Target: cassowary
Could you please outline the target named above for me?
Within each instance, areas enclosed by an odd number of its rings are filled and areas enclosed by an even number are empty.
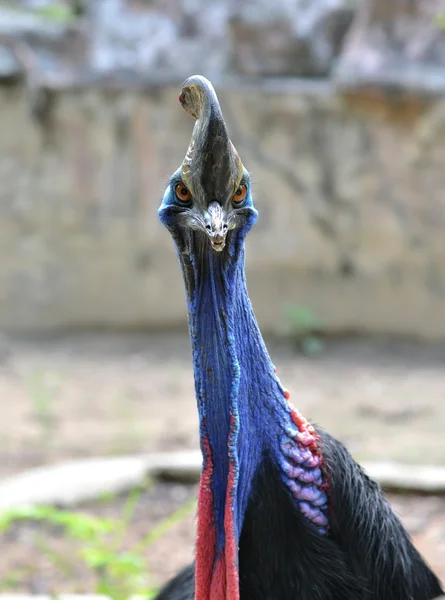
[[[212,83],[199,75],[185,81],[179,99],[183,108],[196,119],[191,142],[182,165],[172,176],[159,209],[160,219],[173,236],[185,282],[203,460],[198,503],[195,565],[184,570],[161,591],[158,600],[429,600],[442,593],[438,580],[424,562],[378,487],[357,465],[342,444],[321,429],[313,427],[289,402],[289,392],[282,387],[264,344],[247,292],[244,267],[244,238],[258,217],[252,201],[250,177],[230,140]]]

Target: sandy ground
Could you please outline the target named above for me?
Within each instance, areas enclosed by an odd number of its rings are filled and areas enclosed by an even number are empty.
[[[0,477],[39,464],[59,461],[75,457],[197,447],[197,417],[188,336],[184,335],[121,336],[78,336],[49,341],[17,341],[6,343],[0,355]],[[337,436],[359,460],[392,459],[403,462],[445,464],[445,346],[363,340],[329,343],[321,356],[311,359],[296,354],[288,343],[270,342],[269,348],[282,382],[291,392],[292,400],[302,413]]]
[[[33,466],[81,457],[197,447],[197,420],[188,337],[181,335],[79,335],[44,341],[6,341],[0,349],[0,478]],[[287,342],[270,342],[269,348],[283,384],[290,389],[293,402],[302,412],[342,440],[358,460],[396,460],[408,463],[432,463],[445,465],[445,377],[443,373],[445,346],[395,342],[380,339],[330,342],[322,355],[313,359],[297,355]],[[77,566],[72,575],[61,578],[38,549],[36,540],[42,537],[62,555],[73,552],[59,533],[29,525],[20,525],[0,539],[2,562],[0,569],[0,589],[49,591],[92,591],[94,582]],[[391,499],[422,552],[445,580],[445,498],[414,496]],[[159,484],[141,496],[129,533],[129,541],[138,539],[196,493],[193,486]],[[146,551],[147,562],[157,584],[192,558],[194,518],[190,515]],[[96,503],[84,509],[102,516],[119,517],[124,500],[115,498],[106,503]]]

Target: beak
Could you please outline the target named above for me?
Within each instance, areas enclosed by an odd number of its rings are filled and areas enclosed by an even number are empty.
[[[212,201],[209,205],[205,219],[206,223],[206,231],[212,247],[216,251],[221,252],[225,247],[227,232],[228,231],[227,216],[221,205],[217,201]]]
[[[181,169],[182,178],[194,196],[201,199],[208,207],[214,200],[223,206],[227,199],[231,198],[238,186],[243,174],[243,166],[236,150],[230,140],[219,103],[213,86],[207,79],[199,75],[195,75],[186,80],[183,85],[179,100],[185,111],[196,119],[190,144]]]

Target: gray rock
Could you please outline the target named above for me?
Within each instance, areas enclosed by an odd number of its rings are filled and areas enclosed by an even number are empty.
[[[185,482],[195,482],[199,480],[202,459],[200,451],[185,451],[173,453],[92,459],[80,460],[53,466],[40,467],[9,478],[0,483],[0,511],[21,506],[38,505],[47,504],[68,507],[99,498],[105,494],[118,494],[142,485],[148,477],[156,477]]]
[[[391,90],[399,89],[415,93],[441,94],[445,89],[445,32],[439,18],[445,14],[445,0],[415,0],[392,2],[385,0],[368,0],[361,4],[334,73],[338,86],[347,89],[365,87],[387,88]]]
[[[305,76],[319,76],[328,74],[334,60],[338,54],[345,35],[352,21],[355,11],[355,3],[344,0],[278,0],[273,2],[267,1],[241,0],[234,2],[230,23],[231,37],[230,57],[233,70],[240,74],[254,76],[266,75]]]
[[[74,71],[82,70],[84,65],[86,48],[85,35],[81,28],[72,23],[61,22],[44,17],[37,12],[21,9],[13,9],[0,6],[0,77],[9,77],[24,74],[35,79],[44,78],[44,74],[65,75]]]
[[[405,465],[396,463],[384,462],[369,462],[362,465],[371,478],[375,479],[383,488],[391,490],[397,489],[409,491],[414,491],[428,493],[443,493],[445,490],[445,467],[422,465]]]
[[[159,0],[147,5],[141,2],[129,2],[125,0],[104,0],[90,5],[92,51],[91,68],[101,73],[111,73],[116,69],[129,69],[141,73],[150,71],[152,77],[165,74],[174,78],[183,78],[194,72],[211,73],[213,78],[224,73],[229,69],[236,73],[251,75],[318,75],[328,73],[353,16],[355,7],[349,0],[300,0],[294,1],[286,0],[254,2],[250,0],[217,0],[213,2],[202,0],[174,1],[167,5]]]
[[[214,76],[223,73],[226,65],[227,47],[227,28],[228,8],[225,0],[210,2],[203,0],[174,1],[166,4],[160,0],[148,3],[138,1],[130,3],[126,0],[104,0],[89,5],[89,25],[91,36],[90,68],[100,74],[112,74],[117,69],[130,70],[143,75],[149,72],[152,79],[161,76],[182,80],[194,72],[211,72]]]
[[[43,72],[40,77],[48,85],[53,85],[56,73],[60,78],[80,82],[108,79],[120,80],[121,84],[148,78],[152,79],[182,80],[194,72],[202,72],[214,78],[231,71],[238,74],[283,76],[298,75],[318,76],[329,72],[355,11],[354,0],[296,0],[278,0],[274,3],[231,0],[174,0],[168,3],[158,0],[148,3],[138,0],[103,0],[87,3],[85,18],[67,23],[45,18],[35,11],[25,10],[0,9],[0,34],[26,45],[33,57],[33,65],[23,65],[23,61],[6,47],[0,53],[0,77],[31,70]],[[30,8],[37,2],[25,4]]]
[[[38,468],[10,478],[0,482],[0,510],[38,504],[51,504],[66,507],[75,505],[88,500],[93,500],[107,493],[120,493],[142,484],[146,476],[147,466],[143,457],[126,457],[120,458],[78,461],[54,466]]]

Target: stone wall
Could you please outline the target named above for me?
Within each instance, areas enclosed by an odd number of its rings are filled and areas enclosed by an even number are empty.
[[[445,338],[445,104],[400,96],[396,99],[371,92],[341,95],[327,84],[285,80],[262,80],[246,86],[222,81],[217,90],[233,141],[254,178],[254,191],[261,218],[248,239],[248,281],[255,309],[264,330],[275,331],[283,322],[283,306],[290,303],[313,307],[330,332],[380,332]],[[156,213],[168,175],[181,163],[189,141],[193,122],[177,105],[178,86],[153,87],[145,91],[111,91],[104,88],[54,91],[50,111],[43,123],[30,116],[28,97],[22,85],[0,87],[0,329],[21,332],[92,327],[122,328],[133,327],[158,328],[185,323],[185,299],[171,238],[158,222]]]

